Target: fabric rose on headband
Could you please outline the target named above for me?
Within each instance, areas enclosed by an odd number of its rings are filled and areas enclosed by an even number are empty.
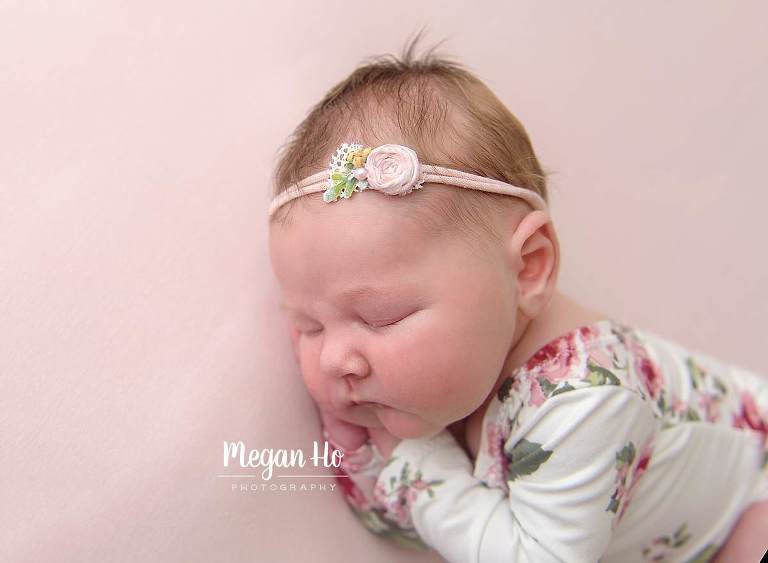
[[[365,166],[369,188],[391,195],[402,195],[419,188],[417,184],[421,173],[421,168],[416,152],[405,146],[393,144],[387,144],[373,149],[366,160]]]
[[[349,198],[354,191],[361,191],[369,188],[391,195],[403,195],[421,187],[419,179],[421,174],[421,168],[416,152],[407,147],[394,144],[383,145],[373,149],[354,143],[350,144],[344,143],[338,148],[329,165],[330,171],[329,188],[323,193],[323,200],[329,203],[335,201],[338,197]]]

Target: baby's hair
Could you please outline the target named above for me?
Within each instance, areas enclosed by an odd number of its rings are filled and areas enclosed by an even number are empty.
[[[459,63],[433,54],[438,45],[431,48],[421,59],[413,56],[423,29],[405,47],[400,59],[390,55],[375,56],[360,65],[346,78],[334,86],[311,110],[280,149],[273,177],[273,197],[299,181],[328,167],[329,157],[342,142],[359,142],[373,147],[386,143],[404,144],[415,150],[421,162],[453,168],[496,179],[534,191],[547,201],[546,179],[524,127],[485,84]],[[443,233],[452,225],[476,243],[499,239],[494,220],[500,212],[507,211],[518,217],[530,207],[519,198],[462,188],[441,185],[435,189],[421,189],[401,197],[386,196],[392,200],[408,200],[401,204],[402,211],[432,232]],[[293,205],[305,198],[300,197],[284,205],[271,219],[283,225],[288,224]]]

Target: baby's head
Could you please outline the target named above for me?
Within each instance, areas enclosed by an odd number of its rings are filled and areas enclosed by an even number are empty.
[[[555,287],[559,262],[558,242],[547,211],[533,209],[524,199],[449,185],[426,183],[421,188],[399,197],[369,189],[327,204],[318,192],[288,201],[272,216],[269,230],[271,259],[291,321],[293,342],[305,384],[320,408],[356,425],[382,427],[402,438],[429,436],[478,409],[500,380],[505,361],[529,323],[545,307]],[[275,196],[302,179],[327,169],[329,158],[342,143],[354,141],[370,147],[396,143],[414,149],[420,162],[455,169],[498,180],[538,193],[546,201],[545,178],[523,127],[486,86],[458,64],[429,55],[415,61],[412,42],[400,60],[383,57],[360,67],[327,94],[302,122],[282,150],[275,174]]]

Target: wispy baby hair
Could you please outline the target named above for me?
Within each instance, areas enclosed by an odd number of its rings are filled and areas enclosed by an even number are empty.
[[[311,110],[280,149],[273,177],[273,197],[299,181],[326,168],[330,156],[341,143],[353,140],[372,146],[388,143],[398,143],[413,148],[422,162],[457,169],[503,181],[536,192],[547,202],[546,179],[524,127],[487,86],[461,64],[434,53],[439,44],[431,48],[419,59],[415,55],[417,45],[422,36],[423,28],[406,45],[400,58],[390,55],[375,56],[362,63],[346,78],[334,86]],[[494,218],[506,210],[522,210],[527,204],[518,198],[473,190],[441,186],[437,189],[419,190],[408,195],[407,213],[431,230],[441,232],[452,226],[477,242],[490,236],[498,241]],[[298,198],[283,206],[271,220],[289,224],[292,207],[304,198]]]

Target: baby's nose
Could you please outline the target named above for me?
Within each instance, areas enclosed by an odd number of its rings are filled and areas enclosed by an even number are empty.
[[[326,335],[320,357],[320,368],[326,375],[335,379],[342,378],[346,378],[357,379],[367,377],[370,371],[370,366],[362,354],[354,347],[339,340],[331,339]]]

